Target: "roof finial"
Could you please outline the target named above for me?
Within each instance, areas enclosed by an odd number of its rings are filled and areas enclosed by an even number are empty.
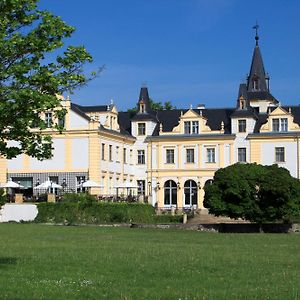
[[[256,25],[252,27],[254,28],[252,29],[255,29],[256,34],[255,38],[256,42],[256,46],[258,46],[258,39],[259,41],[258,30],[259,26],[256,20]]]

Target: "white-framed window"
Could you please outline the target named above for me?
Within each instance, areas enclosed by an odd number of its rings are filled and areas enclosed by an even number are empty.
[[[46,112],[45,115],[45,123],[47,128],[50,128],[52,125],[53,121],[52,117],[52,113],[50,112]]]
[[[146,133],[146,123],[138,123],[138,135],[145,135]]]
[[[145,180],[137,180],[138,191],[137,189],[138,196],[139,195],[145,195]]]
[[[109,145],[109,161],[112,161],[112,145]]]
[[[238,132],[246,132],[246,119],[240,119],[242,120],[238,120]]]
[[[105,143],[102,143],[101,150],[101,159],[104,160],[105,160]]]
[[[115,158],[117,162],[118,160],[119,162],[119,146],[116,146]]]
[[[272,130],[275,132],[287,132],[288,130],[288,119],[286,118],[276,118],[272,119]]]
[[[210,163],[215,163],[215,148],[208,148],[206,149],[207,153],[207,162]]]
[[[141,164],[145,164],[145,150],[137,150],[138,162],[136,163]]]
[[[195,159],[194,161],[194,149],[192,148],[187,148],[186,151],[186,162],[189,163],[194,163]]]
[[[132,164],[133,162],[133,151],[134,150],[130,149],[129,158],[129,163]]]
[[[173,164],[174,162],[174,149],[166,149],[166,163],[169,164]]]
[[[125,152],[127,152],[125,147],[124,149],[123,147],[123,163],[126,164],[127,162],[127,153]]]
[[[190,121],[185,121],[184,124],[184,134],[190,134],[191,132],[191,125]]]
[[[198,134],[199,132],[199,121],[184,121],[184,134]]]
[[[238,162],[246,162],[246,148],[238,148]]]
[[[275,147],[275,162],[284,162],[285,160],[285,148],[283,147]]]
[[[192,121],[192,134],[198,134],[199,132],[199,122],[197,121]]]
[[[286,118],[282,118],[280,119],[281,131],[286,132],[288,131],[288,119]]]

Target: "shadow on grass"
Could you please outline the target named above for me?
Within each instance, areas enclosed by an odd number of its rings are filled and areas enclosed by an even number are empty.
[[[1,268],[8,265],[15,265],[17,262],[17,258],[13,257],[0,257],[0,268]]]

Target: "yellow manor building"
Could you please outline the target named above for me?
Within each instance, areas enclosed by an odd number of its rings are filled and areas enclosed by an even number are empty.
[[[10,178],[24,186],[24,194],[29,197],[39,192],[33,188],[48,179],[62,186],[64,192],[82,192],[82,182],[89,179],[101,184],[103,188],[92,188],[91,193],[106,197],[114,197],[133,190],[139,195],[144,195],[148,202],[161,209],[169,209],[173,207],[180,209],[203,209],[204,186],[212,180],[216,170],[238,162],[254,162],[266,165],[277,164],[288,169],[293,177],[299,178],[299,162],[300,106],[282,106],[269,91],[269,77],[265,71],[257,37],[253,55],[249,75],[246,83],[240,84],[235,107],[213,109],[200,105],[196,108],[155,111],[151,110],[147,87],[142,87],[135,112],[119,112],[114,104],[93,106],[83,106],[73,103],[68,99],[61,99],[62,106],[67,110],[64,122],[65,131],[61,134],[50,129],[44,132],[53,136],[53,155],[51,159],[42,161],[23,155],[10,160],[1,159],[0,178],[1,184]],[[46,124],[51,124],[54,114],[50,111],[44,114]]]

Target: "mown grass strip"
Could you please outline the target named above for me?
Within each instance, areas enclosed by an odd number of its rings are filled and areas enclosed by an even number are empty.
[[[183,231],[93,227],[75,226],[50,226],[35,224],[0,224],[0,265],[1,299],[296,299],[300,297],[300,241],[298,234],[217,234]]]

